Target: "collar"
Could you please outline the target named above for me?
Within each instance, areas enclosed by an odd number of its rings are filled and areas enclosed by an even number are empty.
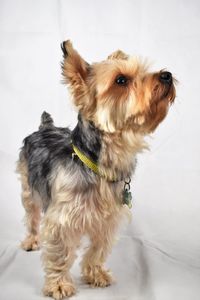
[[[76,154],[78,157],[83,163],[84,164],[96,174],[110,182],[118,182],[123,180],[119,180],[118,179],[113,177],[113,178],[108,177],[107,174],[100,169],[97,163],[96,163],[90,159],[83,153],[72,143],[72,147],[74,152],[72,154],[72,159]],[[129,176],[127,180],[125,178],[124,183],[124,189],[122,195],[122,203],[127,205],[130,209],[132,206],[132,202],[131,204],[132,199],[132,195],[130,189],[130,185],[131,179]]]
[[[72,154],[72,158],[75,155],[79,156],[78,157],[83,163],[84,164],[96,174],[103,178],[104,178],[108,181],[113,182],[121,181],[114,177],[110,178],[106,173],[106,172],[101,169],[96,162],[93,161],[89,158],[82,152],[72,143],[72,147],[74,152]]]

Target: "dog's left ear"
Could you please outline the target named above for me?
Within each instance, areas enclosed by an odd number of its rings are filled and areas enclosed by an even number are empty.
[[[64,77],[64,81],[69,85],[73,94],[75,98],[79,97],[80,98],[82,93],[83,94],[84,94],[87,87],[86,84],[86,80],[89,70],[89,64],[80,56],[78,52],[74,49],[70,40],[69,40],[62,42],[61,47],[63,54],[64,60],[62,64],[62,73]]]

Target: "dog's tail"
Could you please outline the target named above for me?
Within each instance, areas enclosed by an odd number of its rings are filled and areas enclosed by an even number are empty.
[[[41,122],[39,128],[39,129],[48,128],[54,126],[54,123],[52,118],[50,114],[45,111],[44,111],[41,116]]]

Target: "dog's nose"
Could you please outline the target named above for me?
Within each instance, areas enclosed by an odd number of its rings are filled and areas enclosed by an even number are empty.
[[[167,84],[171,84],[172,82],[172,74],[170,72],[164,71],[166,72],[162,72],[161,71],[160,76],[159,78],[162,83]]]

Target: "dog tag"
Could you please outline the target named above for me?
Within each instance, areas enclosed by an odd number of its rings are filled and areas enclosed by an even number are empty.
[[[127,205],[131,210],[132,207],[132,202],[131,204],[132,199],[132,195],[131,192],[125,189],[123,192],[123,203]]]
[[[123,197],[123,204],[126,204],[131,210],[132,206],[132,202],[131,204],[132,199],[132,195],[130,190],[130,186],[131,178],[128,178],[128,180],[125,180],[124,184]]]

